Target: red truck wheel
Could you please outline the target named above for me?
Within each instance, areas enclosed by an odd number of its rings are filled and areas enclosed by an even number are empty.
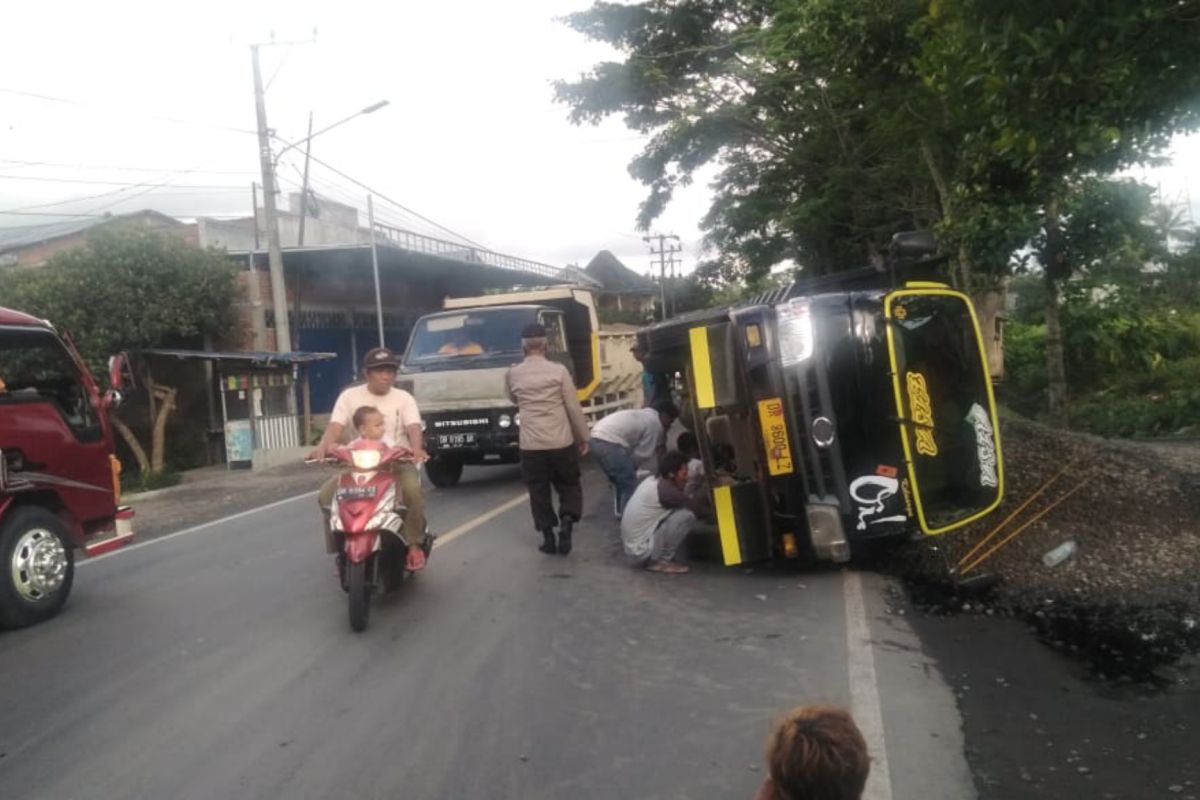
[[[53,514],[41,507],[16,508],[0,528],[0,627],[7,628],[25,627],[46,620],[59,612],[67,599],[73,582],[74,568],[74,553],[62,522]]]

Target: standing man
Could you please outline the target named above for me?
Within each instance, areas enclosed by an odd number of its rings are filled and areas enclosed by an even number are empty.
[[[668,376],[662,373],[650,371],[645,364],[646,349],[641,343],[637,343],[630,349],[634,357],[643,367],[642,382],[644,407],[651,407],[658,402],[671,400],[670,382]]]
[[[639,485],[626,506],[621,521],[621,531],[624,550],[635,566],[667,574],[681,574],[689,571],[689,567],[674,560],[676,554],[696,519],[696,509],[692,500],[683,492],[688,478],[688,457],[677,451],[671,451],[664,456],[659,466],[657,479],[647,479]]]
[[[363,359],[365,383],[352,386],[342,391],[335,404],[329,424],[316,448],[308,458],[316,460],[324,459],[329,451],[338,444],[345,429],[352,426],[354,413],[363,406],[375,407],[383,416],[385,438],[414,452],[412,462],[397,462],[394,468],[406,510],[404,529],[416,533],[408,536],[407,568],[414,572],[426,566],[422,545],[427,532],[420,478],[416,465],[429,459],[424,447],[419,408],[413,395],[394,386],[399,364],[397,356],[389,349],[381,347],[370,350]],[[339,552],[329,526],[329,512],[338,481],[336,474],[324,484],[319,493],[318,502],[325,516],[327,552]]]
[[[531,324],[522,331],[523,362],[512,367],[506,374],[506,393],[519,406],[519,440],[521,471],[528,488],[535,527],[544,537],[539,549],[542,553],[567,555],[571,550],[573,525],[582,516],[582,494],[579,459],[588,452],[588,428],[571,376],[564,365],[546,359],[547,335],[541,324]],[[552,487],[559,496],[559,513],[554,510]]]
[[[621,410],[605,417],[593,426],[590,444],[591,451],[612,484],[616,493],[616,512],[619,517],[637,486],[637,470],[654,471],[658,455],[664,449],[666,432],[679,416],[678,408],[669,399],[656,402],[651,408]]]

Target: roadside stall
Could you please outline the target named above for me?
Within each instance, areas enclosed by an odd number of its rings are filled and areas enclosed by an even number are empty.
[[[215,352],[175,349],[149,349],[138,351],[143,363],[144,379],[152,386],[154,365],[164,359],[203,362],[209,397],[210,435],[217,434],[224,453],[224,461],[229,469],[274,465],[284,459],[286,454],[309,443],[312,438],[312,422],[309,366],[317,362],[332,360],[337,354],[308,352]],[[218,404],[220,411],[219,428],[216,413]]]

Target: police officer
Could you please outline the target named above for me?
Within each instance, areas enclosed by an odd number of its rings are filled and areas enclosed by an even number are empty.
[[[546,330],[541,324],[531,324],[522,330],[523,362],[512,367],[506,374],[506,392],[519,409],[519,441],[522,476],[528,487],[531,508],[536,529],[543,534],[543,542],[539,548],[543,553],[568,555],[572,546],[572,527],[582,516],[582,489],[580,481],[580,457],[587,454],[589,431],[571,376],[565,366],[546,358],[547,345]],[[556,515],[551,487],[558,493],[559,510]]]

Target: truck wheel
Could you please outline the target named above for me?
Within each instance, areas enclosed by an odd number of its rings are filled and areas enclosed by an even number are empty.
[[[452,487],[458,484],[463,471],[463,463],[457,459],[445,456],[436,456],[426,463],[427,474],[435,487],[442,488]]]
[[[50,618],[59,612],[67,599],[73,582],[74,566],[74,553],[63,523],[49,511],[34,506],[15,509],[0,529],[0,628],[15,628],[29,626]]]
[[[366,581],[367,561],[347,565],[348,574],[349,614],[350,627],[356,632],[363,632],[367,627],[370,609],[370,599],[371,591]]]

